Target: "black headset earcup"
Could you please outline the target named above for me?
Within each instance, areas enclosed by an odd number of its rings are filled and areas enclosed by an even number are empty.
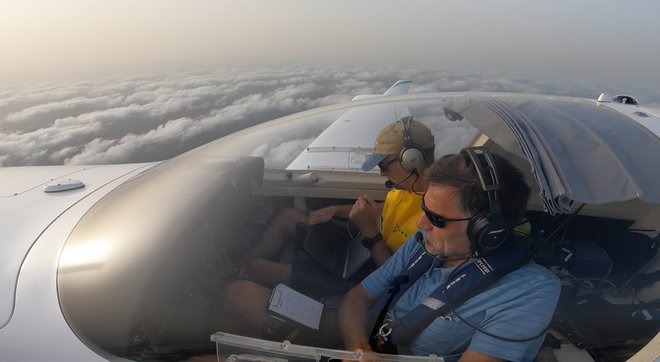
[[[403,148],[399,155],[399,160],[402,166],[406,171],[411,172],[415,172],[419,170],[423,167],[424,163],[424,156],[422,151],[417,148],[412,147],[410,148]]]
[[[474,252],[479,255],[497,248],[507,240],[511,232],[509,223],[500,218],[495,218],[490,215],[488,211],[484,210],[476,214],[469,222],[467,228],[467,232]]]

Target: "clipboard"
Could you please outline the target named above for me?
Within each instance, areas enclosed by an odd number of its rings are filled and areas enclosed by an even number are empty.
[[[275,316],[315,330],[319,329],[322,314],[324,306],[321,302],[315,300],[285,285],[280,283],[272,291],[267,307],[268,311]]]

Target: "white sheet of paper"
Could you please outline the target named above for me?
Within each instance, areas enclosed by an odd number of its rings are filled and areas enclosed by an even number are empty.
[[[318,329],[320,324],[321,317],[324,305],[321,303],[283,284],[278,284],[274,289],[268,306],[268,310],[278,315],[292,320],[313,329]]]

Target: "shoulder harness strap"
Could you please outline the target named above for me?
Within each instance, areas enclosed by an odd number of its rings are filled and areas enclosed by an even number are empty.
[[[450,307],[447,301],[451,301],[451,306],[455,308],[481,292],[507,274],[529,263],[528,253],[524,245],[517,238],[513,238],[512,242],[508,242],[485,256],[475,259],[472,263],[466,264],[453,272],[452,275],[457,274],[452,280],[447,280],[446,284],[438,287],[424,302],[408,313],[393,322],[391,339],[396,344],[406,344],[416,336],[438,317],[449,312]],[[408,286],[415,282],[411,281]]]

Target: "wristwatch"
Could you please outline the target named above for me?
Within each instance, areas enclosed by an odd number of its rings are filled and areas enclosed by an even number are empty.
[[[368,249],[371,249],[372,247],[383,239],[383,235],[379,232],[377,235],[371,238],[363,236],[362,235],[361,242],[363,246],[364,247]]]

